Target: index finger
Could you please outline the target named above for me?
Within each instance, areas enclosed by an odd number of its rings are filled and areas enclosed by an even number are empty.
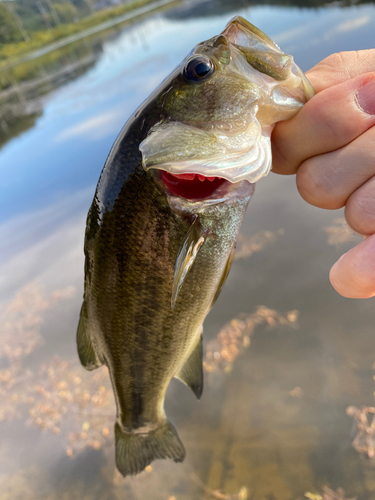
[[[334,53],[321,61],[307,72],[306,75],[316,91],[318,93],[325,89],[336,85],[361,75],[375,71],[375,49],[369,49],[367,50],[351,51]]]

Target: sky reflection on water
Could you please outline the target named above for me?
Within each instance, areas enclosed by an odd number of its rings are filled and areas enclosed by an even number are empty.
[[[151,500],[203,498],[205,484],[207,496],[214,490],[238,495],[243,486],[257,498],[298,499],[308,490],[321,491],[322,486],[344,487],[350,497],[373,498],[375,469],[351,448],[351,420],[344,411],[348,405],[372,405],[374,392],[373,301],[350,301],[337,296],[328,283],[327,272],[338,255],[353,244],[353,237],[340,222],[341,212],[324,212],[309,206],[298,197],[292,178],[270,177],[260,182],[242,228],[242,246],[220,299],[205,323],[205,338],[211,358],[224,346],[218,343],[223,326],[235,318],[231,335],[235,336],[241,318],[258,318],[256,311],[270,311],[247,340],[232,341],[240,352],[228,369],[207,377],[203,399],[199,403],[174,380],[168,392],[167,410],[187,445],[188,459],[182,466],[164,461],[153,464],[153,470],[130,482],[114,475],[112,433],[99,450],[92,446],[69,458],[65,436],[78,431],[67,421],[66,433],[41,431],[37,424],[24,425],[31,402],[14,403],[14,394],[28,398],[35,385],[47,383],[48,366],[63,366],[71,386],[80,370],[75,351],[75,332],[83,287],[83,240],[86,214],[101,170],[112,143],[127,118],[195,44],[221,31],[231,15],[241,14],[268,33],[305,70],[334,51],[369,48],[374,43],[375,9],[372,4],[341,8],[337,6],[306,10],[295,7],[253,6],[232,11],[212,1],[212,16],[197,17],[197,8],[187,5],[175,10],[157,14],[103,37],[94,63],[81,74],[58,85],[48,93],[34,100],[42,110],[33,127],[6,141],[0,151],[0,338],[13,350],[18,338],[21,355],[16,359],[0,349],[0,408],[20,411],[20,415],[0,424],[0,500],[74,498],[149,500],[148,491],[156,492]],[[295,310],[295,326],[280,321]],[[95,385],[93,374],[82,371],[82,378]],[[18,386],[6,380],[8,370]],[[103,434],[109,423],[94,429]],[[90,420],[90,410],[85,421],[77,420],[81,426]],[[82,430],[92,442],[99,440]]]

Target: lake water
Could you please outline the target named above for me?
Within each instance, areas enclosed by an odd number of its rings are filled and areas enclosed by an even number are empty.
[[[210,0],[206,2],[182,3],[92,36],[0,74],[0,278],[0,500],[108,500],[186,500],[211,499],[298,500],[307,492],[321,495],[324,487],[345,489],[346,498],[375,499],[374,429],[365,430],[365,417],[371,425],[375,389],[374,300],[354,301],[337,296],[328,281],[328,272],[334,261],[358,239],[344,227],[342,211],[323,211],[305,204],[296,191],[294,178],[271,175],[259,182],[244,221],[236,260],[222,294],[205,322],[205,390],[200,402],[178,380],[170,383],[165,408],[188,451],[184,464],[158,460],[138,477],[123,479],[115,472],[113,435],[114,405],[107,372],[104,368],[88,373],[77,362],[75,334],[83,288],[83,241],[86,216],[102,166],[113,142],[127,118],[195,44],[218,33],[233,15],[241,14],[269,34],[305,71],[329,54],[341,50],[367,49],[375,45],[375,7],[372,3],[349,5],[338,2],[321,7],[320,2],[256,3]],[[326,489],[325,500],[343,497]],[[362,418],[362,427],[358,434],[357,424]]]

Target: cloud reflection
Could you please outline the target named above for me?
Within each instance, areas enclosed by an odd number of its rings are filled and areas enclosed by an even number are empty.
[[[335,29],[335,31],[340,33],[352,31],[357,29],[370,23],[371,21],[371,17],[367,15],[339,24]]]
[[[115,110],[104,112],[83,120],[61,131],[54,139],[54,143],[60,143],[68,141],[73,138],[82,137],[88,140],[95,140],[102,139],[118,131],[120,125],[124,120],[124,113],[122,109],[118,110]]]
[[[73,194],[60,195],[56,201],[48,207],[30,212],[9,220],[0,225],[0,301],[7,302],[27,283],[35,280],[50,293],[54,290],[74,285],[78,290],[82,288],[83,276],[83,243],[87,211],[95,188],[91,187]]]
[[[349,32],[357,30],[368,24],[373,20],[371,18],[368,14],[363,16],[359,17],[341,23],[329,30],[327,32],[324,37],[325,40],[328,40],[333,37],[339,34],[345,34]]]

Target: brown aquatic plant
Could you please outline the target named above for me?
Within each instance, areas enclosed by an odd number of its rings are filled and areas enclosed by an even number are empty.
[[[6,358],[10,364],[26,357],[38,347],[42,342],[42,338],[40,334],[40,329],[44,319],[44,312],[49,308],[57,304],[60,300],[70,298],[75,292],[75,288],[70,286],[62,290],[56,290],[47,298],[43,292],[43,287],[35,282],[29,282],[19,289],[13,299],[5,303],[0,303],[0,358]]]
[[[40,368],[37,378],[38,382],[29,390],[34,401],[29,410],[29,421],[44,430],[60,435],[66,446],[66,452],[69,457],[87,447],[99,449],[108,439],[112,439],[113,415],[114,401],[107,369],[103,368],[90,375],[82,370],[77,362],[69,362],[54,358]]]
[[[323,486],[322,490],[323,490],[322,494],[318,494],[309,492],[306,492],[304,496],[310,500],[356,500],[356,498],[348,499],[345,497],[345,493],[344,489],[338,487],[337,491],[333,490],[327,486]]]
[[[294,398],[301,398],[303,395],[303,389],[301,387],[297,386],[295,387],[289,391],[289,395]]]
[[[338,246],[344,244],[349,243],[356,240],[358,236],[348,225],[345,220],[345,218],[335,218],[332,225],[325,228],[324,230],[328,237],[328,244]]]
[[[67,361],[56,357],[51,359],[36,372],[23,369],[21,360],[12,362],[9,368],[0,371],[0,396],[2,400],[0,412],[0,421],[10,421],[16,418],[21,418],[26,410],[28,413],[27,422],[38,427],[45,432],[49,432],[59,438],[65,447],[67,455],[71,457],[88,447],[99,449],[112,441],[112,430],[114,422],[114,402],[108,372],[105,367],[90,373],[83,370],[77,360]],[[263,324],[273,329],[279,325],[295,326],[298,316],[297,311],[291,311],[284,316],[264,306],[259,306],[253,314],[240,314],[221,329],[217,337],[207,345],[204,367],[207,372],[219,369],[229,372],[235,360],[250,343],[250,338],[257,326]],[[36,304],[41,304],[33,310],[44,311],[47,303],[54,303],[65,294],[57,291],[49,300],[45,299],[38,288],[29,287],[24,294],[29,297],[33,292]],[[22,353],[31,352],[29,343],[26,347],[21,344]],[[33,323],[39,328],[41,321]],[[22,294],[17,299],[20,306]],[[31,304],[23,297],[24,304]]]
[[[29,411],[30,422],[47,431],[60,435],[65,444],[68,456],[72,456],[86,447],[98,449],[112,440],[112,429],[114,421],[113,412],[114,402],[107,368],[102,368],[91,373],[86,372],[75,362],[68,362],[54,357],[46,365],[42,366],[36,378],[37,382],[28,391],[29,402],[32,401]],[[250,339],[256,327],[263,324],[272,329],[280,325],[295,326],[298,318],[298,311],[291,311],[283,315],[265,306],[259,306],[253,314],[241,314],[232,320],[222,328],[216,338],[207,344],[204,366],[207,373],[219,369],[229,372],[235,360],[250,344]]]
[[[208,498],[220,500],[250,500],[250,495],[249,490],[244,486],[240,489],[238,493],[232,494],[227,494],[223,493],[219,490],[213,490],[205,485],[194,472],[190,474],[190,478],[204,491],[206,497]]]
[[[216,337],[207,343],[205,359],[203,364],[205,371],[209,373],[219,369],[227,373],[231,371],[233,363],[242,352],[250,346],[252,336],[256,327],[263,324],[272,329],[280,325],[283,325],[295,327],[298,317],[298,311],[294,310],[288,312],[284,315],[280,314],[276,311],[263,306],[258,306],[255,312],[251,314],[241,313],[225,325],[220,331]]]
[[[357,452],[365,455],[373,461],[375,457],[375,407],[370,407],[370,406],[359,408],[350,405],[346,410],[347,415],[353,417],[357,428],[357,433],[352,443],[353,447]]]
[[[1,400],[0,411],[0,422],[5,421],[9,422],[16,418],[22,418],[22,405],[28,405],[33,404],[34,398],[30,389],[29,385],[35,375],[29,370],[22,367],[22,361],[43,343],[40,329],[44,321],[44,315],[48,308],[55,306],[59,301],[70,298],[75,292],[73,285],[61,290],[56,290],[47,297],[42,286],[35,282],[29,282],[19,289],[15,295],[10,301],[0,304],[0,360],[2,367],[0,371],[0,396]]]
[[[237,247],[235,255],[234,260],[238,260],[248,258],[252,256],[253,254],[261,251],[267,246],[276,242],[277,239],[285,233],[284,229],[279,229],[274,231],[266,230],[260,231],[254,235],[250,237],[248,237],[241,233],[239,234],[237,242]]]
[[[21,370],[21,367],[18,363],[9,367],[8,369],[0,370],[0,398],[1,402],[0,407],[0,422],[10,422],[17,418],[21,418],[22,414],[22,405],[33,403],[33,398],[29,395],[27,385],[32,375],[31,370]]]

